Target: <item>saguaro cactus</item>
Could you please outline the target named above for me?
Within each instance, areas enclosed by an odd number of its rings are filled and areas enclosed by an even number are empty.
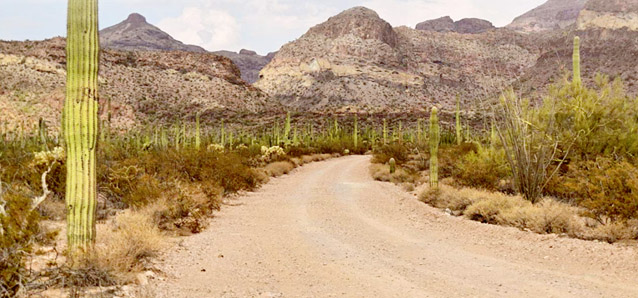
[[[388,163],[389,163],[389,168],[390,174],[394,174],[396,171],[396,160],[393,158],[391,158]]]
[[[357,148],[358,146],[358,133],[359,135],[358,128],[358,116],[356,115],[355,114],[354,123],[353,137],[354,143],[354,148]]]
[[[97,183],[96,176],[96,147],[98,131],[98,78],[99,56],[98,21],[98,0],[68,0],[67,49],[67,72],[66,95],[63,121],[67,158],[66,202],[67,216],[67,233],[68,245],[72,258],[92,247],[95,237]]]
[[[388,140],[388,134],[387,119],[384,118],[383,121],[383,144],[386,145]]]
[[[580,58],[580,39],[577,35],[574,39],[573,58],[573,84],[579,87],[582,85],[581,73]]]
[[[286,120],[284,130],[284,139],[287,143],[289,141],[291,134],[291,113],[289,112],[287,112]]]
[[[455,122],[456,135],[457,145],[461,145],[462,141],[462,129],[460,115],[460,97],[458,94],[456,100],[457,100],[456,115],[456,124]]]
[[[438,153],[440,138],[440,130],[438,116],[438,109],[435,107],[433,107],[431,112],[430,125],[430,163],[430,188],[438,188]]]
[[[201,114],[197,113],[196,118],[195,138],[195,146],[196,150],[200,150],[201,148],[201,140],[200,121],[200,115]]]

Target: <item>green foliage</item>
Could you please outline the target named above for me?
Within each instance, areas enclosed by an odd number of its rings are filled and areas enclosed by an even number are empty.
[[[485,147],[478,145],[476,151],[471,151],[460,159],[454,172],[455,182],[463,186],[486,189],[486,190],[495,191],[500,189],[500,182],[510,176],[511,173],[508,166],[504,150],[490,147]]]
[[[408,147],[397,143],[393,143],[391,144],[379,147],[374,150],[374,155],[372,161],[373,163],[377,163],[384,164],[388,163],[391,158],[394,158],[397,164],[397,165],[401,165],[408,161],[409,150]]]
[[[563,200],[572,201],[588,210],[586,214],[603,223],[608,223],[633,219],[638,219],[638,168],[625,160],[616,160],[604,157],[600,157],[595,160],[576,162],[568,165],[566,171],[552,180],[549,185],[547,193]]]
[[[607,77],[597,76],[596,81],[597,85],[595,89],[583,87],[577,87],[566,82],[561,86],[555,86],[550,89],[549,96],[545,99],[543,107],[555,106],[555,121],[561,132],[557,137],[562,147],[571,159],[582,160],[594,159],[598,156],[638,156],[638,110],[637,99],[628,97],[620,80],[610,83]],[[571,150],[567,151],[571,144]]]
[[[38,213],[31,210],[31,199],[22,195],[14,193],[11,189],[3,193],[0,186],[0,297],[12,297],[20,292],[27,283],[27,273],[24,267],[24,257],[31,252],[32,247],[40,233],[39,224],[40,219]]]

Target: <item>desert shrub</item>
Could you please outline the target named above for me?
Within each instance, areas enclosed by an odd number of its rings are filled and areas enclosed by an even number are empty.
[[[628,96],[620,79],[610,83],[608,77],[600,75],[595,77],[596,88],[591,88],[576,86],[565,81],[562,85],[557,85],[550,88],[549,94],[545,100],[544,105],[556,105],[555,122],[561,129],[558,137],[565,147],[574,142],[569,151],[570,158],[576,160],[592,160],[600,156],[608,156],[612,155],[624,157],[630,155],[635,156],[638,152],[638,124],[636,99]]]
[[[173,231],[184,234],[200,233],[207,225],[207,218],[211,215],[214,210],[219,210],[221,206],[221,190],[217,187],[208,186],[204,187],[193,185],[179,185],[176,189],[164,194],[163,198],[150,205],[144,209],[146,213],[150,214],[156,226],[165,231]]]
[[[431,189],[433,188],[428,188],[419,195],[419,200],[434,207],[444,209],[448,209],[455,211],[463,211],[476,200],[479,199],[474,191],[467,189],[458,190],[446,185],[440,185],[439,188]]]
[[[546,193],[568,201],[572,201],[588,210],[587,215],[601,222],[612,222],[620,220],[624,221],[638,218],[638,168],[624,160],[615,160],[608,158],[600,157],[595,160],[576,162],[569,164],[566,171],[551,181]]]
[[[515,208],[521,208],[530,206],[530,203],[518,197],[511,197],[504,195],[495,194],[494,196],[487,198],[483,200],[479,200],[466,208],[464,215],[469,219],[485,223],[494,224],[499,224],[503,223],[503,214],[510,211]]]
[[[393,143],[379,147],[374,150],[374,155],[372,161],[373,163],[386,164],[393,157],[398,165],[401,165],[408,161],[409,153],[409,148],[405,145],[398,143]]]
[[[390,169],[389,165],[375,164],[370,165],[370,173],[373,179],[384,182],[390,182],[398,184],[407,183],[414,183],[418,177],[417,173],[410,172],[403,168],[397,168],[394,173],[390,173]]]
[[[94,276],[93,281],[88,284],[81,284],[78,286],[102,286],[114,283],[127,283],[135,281],[135,275],[148,267],[148,261],[157,254],[162,246],[163,237],[159,229],[153,222],[151,215],[147,213],[128,210],[118,215],[105,229],[99,231],[101,235],[97,239],[94,251],[84,259],[78,268],[85,273],[77,277],[87,282],[87,276]]]
[[[295,168],[295,166],[293,163],[286,161],[279,161],[281,162],[276,162],[268,164],[265,168],[266,173],[272,177],[278,177],[287,174]]]
[[[606,224],[602,224],[598,226],[591,232],[590,239],[593,239],[603,241],[610,243],[614,243],[622,240],[629,239],[636,239],[638,235],[637,231],[629,226],[625,223],[621,222],[613,222]]]
[[[14,193],[10,190],[3,193],[0,186],[0,297],[12,297],[22,291],[27,282],[27,273],[24,267],[24,258],[31,252],[32,246],[37,240],[40,233],[39,222],[40,218],[37,212],[31,211],[31,199],[27,197]]]
[[[510,175],[510,171],[506,161],[505,152],[501,149],[478,146],[478,151],[471,151],[466,155],[461,158],[457,165],[457,169],[454,173],[455,181],[462,186],[487,189],[492,191],[499,190],[499,183]]]
[[[575,208],[559,202],[550,199],[546,199],[541,202],[533,205],[527,204],[518,208],[513,208],[504,210],[500,213],[498,221],[502,224],[524,229],[528,229],[537,233],[545,234],[548,233],[554,233],[558,234],[565,233],[575,237],[581,233],[583,226],[578,217],[578,212]]]

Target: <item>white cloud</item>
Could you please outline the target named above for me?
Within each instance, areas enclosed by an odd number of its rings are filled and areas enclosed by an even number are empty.
[[[194,6],[184,8],[180,16],[173,18],[166,18],[157,23],[159,27],[175,38],[187,44],[192,44],[201,46],[208,50],[227,49],[235,49],[239,47],[240,33],[240,26],[236,18],[226,11]]]

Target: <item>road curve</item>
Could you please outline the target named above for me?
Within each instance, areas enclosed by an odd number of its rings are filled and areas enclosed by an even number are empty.
[[[167,275],[165,280],[153,280],[151,286],[159,297],[638,297],[638,254],[634,248],[562,238],[552,235],[539,235],[510,228],[486,225],[447,215],[422,203],[392,184],[373,181],[368,173],[370,156],[352,156],[306,165],[287,176],[275,179],[257,191],[237,198],[238,206],[226,207],[213,219],[209,228],[201,234],[181,239],[181,243],[162,257],[161,268]]]

